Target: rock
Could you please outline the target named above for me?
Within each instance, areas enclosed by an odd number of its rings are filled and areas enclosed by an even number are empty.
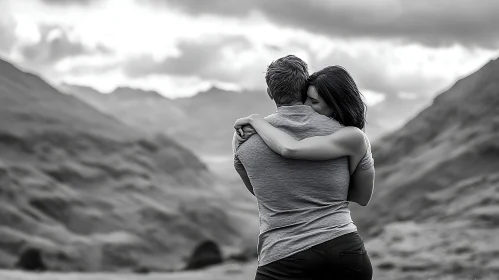
[[[42,256],[42,255],[39,249],[35,248],[29,248],[22,252],[22,253],[18,261],[15,266],[18,268],[25,270],[32,271],[45,271],[47,268],[43,261]]]
[[[222,263],[223,259],[219,246],[215,242],[211,241],[205,241],[197,246],[190,258],[187,265],[186,270],[203,268],[212,265]]]
[[[146,267],[142,266],[140,266],[134,269],[134,273],[141,274],[146,274],[150,273],[150,269]]]

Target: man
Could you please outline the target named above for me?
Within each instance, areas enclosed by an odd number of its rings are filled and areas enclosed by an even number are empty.
[[[322,277],[347,277],[348,271],[332,271],[328,262],[336,263],[343,268],[350,265],[341,263],[361,260],[365,264],[368,260],[363,244],[351,219],[347,201],[346,201],[350,179],[347,156],[333,160],[313,161],[286,159],[273,152],[257,134],[253,136],[239,146],[234,134],[234,166],[247,188],[257,198],[260,220],[260,232],[258,242],[258,267],[255,279],[322,279]],[[290,55],[272,62],[267,69],[266,78],[268,95],[276,102],[277,112],[265,118],[269,123],[299,139],[315,136],[329,135],[342,128],[337,121],[316,113],[310,106],[303,105],[303,95],[307,86],[308,72],[306,63],[294,56]],[[353,258],[348,259],[350,252]]]

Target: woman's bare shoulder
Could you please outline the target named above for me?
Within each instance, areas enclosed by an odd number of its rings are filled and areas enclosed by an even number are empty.
[[[351,126],[347,126],[340,129],[329,136],[332,141],[338,141],[351,148],[355,150],[359,149],[366,150],[366,140],[367,138],[364,132],[360,129],[356,127]]]

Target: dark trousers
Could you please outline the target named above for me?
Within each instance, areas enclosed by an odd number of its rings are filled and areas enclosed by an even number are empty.
[[[334,279],[343,280],[371,280],[373,271],[369,257],[366,251],[362,240],[357,232],[353,232],[328,241],[290,256],[257,268],[255,280],[278,280],[282,279],[293,280],[330,280]]]

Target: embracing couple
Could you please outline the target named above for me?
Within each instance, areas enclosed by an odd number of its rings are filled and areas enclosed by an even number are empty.
[[[352,220],[348,206],[349,202],[355,202],[363,206],[367,205],[372,195],[374,182],[374,165],[369,142],[363,131],[365,123],[365,106],[355,83],[346,70],[338,66],[328,67],[309,76],[307,64],[295,56],[291,55],[277,59],[268,66],[266,74],[267,92],[277,105],[277,112],[262,119],[258,114],[236,120],[233,143],[234,166],[248,189],[257,198],[260,223],[260,232],[258,240],[258,267],[255,279],[372,279],[372,268],[368,254]]]

